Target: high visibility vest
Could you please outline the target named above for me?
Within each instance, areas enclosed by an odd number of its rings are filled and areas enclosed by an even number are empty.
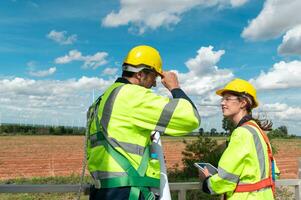
[[[198,113],[188,100],[182,99],[171,99],[154,94],[151,90],[137,85],[120,83],[116,82],[106,90],[102,96],[98,98],[90,108],[88,112],[88,124],[89,136],[87,152],[88,160],[88,168],[91,174],[99,188],[106,188],[131,186],[130,199],[137,199],[141,191],[146,199],[151,199],[151,195],[146,187],[159,187],[160,183],[160,167],[158,159],[150,161],[150,153],[149,147],[151,143],[150,136],[152,131],[156,131],[175,136],[185,135],[198,127],[200,122]]]
[[[253,199],[260,200],[273,200],[274,198],[273,192],[274,188],[274,181],[272,178],[272,160],[273,160],[271,148],[266,136],[254,121],[249,121],[234,130],[231,136],[229,145],[223,154],[218,165],[218,173],[208,179],[208,188],[212,194],[225,194],[228,200],[249,200]]]

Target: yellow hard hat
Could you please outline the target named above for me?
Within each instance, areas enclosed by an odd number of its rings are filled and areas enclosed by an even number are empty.
[[[133,68],[139,68],[145,66],[155,71],[160,75],[162,76],[162,62],[161,57],[158,51],[154,48],[153,47],[144,45],[140,45],[135,47],[131,49],[125,58],[123,64],[124,67],[123,70],[128,71],[132,71],[137,72]],[[126,64],[130,65],[131,66],[126,66]],[[126,70],[129,68],[131,70]]]
[[[250,82],[238,78],[231,81],[222,89],[216,91],[216,94],[222,96],[224,92],[228,91],[233,92],[242,93],[246,93],[250,95],[253,98],[254,102],[253,108],[257,107],[259,104],[256,95],[256,90],[253,85],[249,83]]]

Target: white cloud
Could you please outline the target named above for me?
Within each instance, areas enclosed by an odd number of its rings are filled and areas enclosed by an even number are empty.
[[[290,30],[284,35],[282,43],[278,48],[278,53],[284,55],[301,55],[301,24],[297,26]]]
[[[37,62],[35,61],[29,61],[27,64],[27,66],[30,67],[28,68],[33,70],[37,65]]]
[[[301,0],[267,0],[265,3],[263,8],[258,16],[250,22],[248,26],[243,29],[242,36],[243,38],[251,40],[261,40],[274,38],[278,37],[286,32],[286,31],[299,24],[301,24],[301,16],[299,13],[301,9]]]
[[[62,57],[57,58],[55,59],[55,63],[60,64],[64,64],[74,61],[81,61],[83,60],[83,56],[82,56],[81,52],[80,52],[77,50],[73,50],[69,51],[68,55],[66,55]]]
[[[194,58],[190,58],[185,64],[191,72],[192,72],[196,75],[205,75],[209,73],[213,73],[217,71],[217,66],[214,65],[217,63],[218,63],[221,57],[225,52],[224,50],[214,51],[212,46],[208,46],[210,47],[202,47],[197,51],[198,55]]]
[[[178,73],[181,87],[193,101],[197,107],[201,116],[206,121],[203,121],[201,126],[207,129],[221,126],[222,114],[220,108],[220,98],[215,93],[216,90],[222,87],[231,80],[235,78],[232,71],[218,67],[218,63],[225,52],[224,50],[216,50],[211,46],[206,47],[201,47],[193,58],[188,59],[185,63],[189,71],[185,73]],[[297,61],[287,63],[283,62],[276,63],[272,69],[267,73],[262,72],[261,76],[256,79],[251,79],[252,83],[259,89],[275,89],[284,88],[284,89],[297,86],[300,87],[300,78],[301,62]],[[260,103],[260,107],[254,111],[256,112],[268,112],[268,119],[272,120],[275,126],[286,125],[296,131],[296,127],[292,125],[296,119],[300,119],[301,113],[301,108],[296,106],[290,106],[286,104],[275,103],[273,104],[266,104]],[[158,89],[161,94],[166,94],[166,90],[162,87]],[[271,102],[271,99],[265,100],[265,102]],[[270,97],[275,100],[275,97]],[[264,100],[261,97],[260,100]]]
[[[234,78],[234,74],[230,70],[226,69],[222,69],[219,67],[217,65],[225,51],[221,50],[214,51],[212,46],[206,47],[200,47],[196,54],[194,58],[189,58],[185,63],[189,71],[185,73],[176,72],[178,75],[180,86],[191,99],[194,103],[198,110],[202,120],[201,126],[207,130],[214,127],[220,129],[219,127],[221,127],[222,115],[220,108],[220,97],[215,94],[215,90],[222,88],[227,83]],[[160,94],[168,94],[167,90],[161,86],[157,89]]]
[[[10,95],[15,94],[13,95],[36,96],[44,97],[51,96],[62,96],[71,94],[91,92],[93,89],[102,90],[109,85],[112,80],[105,80],[101,78],[93,77],[86,77],[84,76],[77,80],[75,79],[70,79],[62,81],[56,80],[42,80],[26,79],[17,77],[12,79],[4,79],[0,80],[0,92],[2,96]]]
[[[77,41],[77,35],[75,34],[73,34],[69,36],[67,36],[67,31],[61,31],[61,32],[54,30],[50,31],[46,36],[48,36],[46,37],[62,45],[67,45],[72,44]]]
[[[117,73],[118,69],[119,68],[105,68],[102,73],[104,74],[102,75],[115,75]]]
[[[229,70],[225,69],[221,69],[216,65],[219,61],[221,57],[226,51],[222,50],[214,51],[212,46],[207,47],[202,47],[198,50],[195,58],[190,58],[185,64],[189,70],[187,73],[179,73],[179,78],[183,87],[189,94],[194,95],[206,95],[211,92],[218,88],[223,86],[226,82],[230,80],[234,77],[233,73]]]
[[[85,69],[91,68],[95,69],[100,66],[105,65],[107,62],[106,57],[109,55],[105,52],[97,52],[97,53],[91,56],[87,56],[83,57],[84,62],[83,67]]]
[[[49,76],[55,73],[56,71],[56,67],[52,67],[46,70],[34,71],[30,70],[32,71],[29,71],[29,73],[31,76],[40,77],[44,77]]]
[[[47,120],[47,124],[52,123],[56,120],[59,122],[69,122],[70,126],[70,121],[80,119],[82,123],[78,125],[84,125],[85,116],[85,112],[92,101],[92,91],[94,88],[96,95],[100,95],[113,81],[95,77],[86,77],[84,76],[79,79],[71,79],[62,81],[54,80],[39,80],[19,78],[19,77],[8,79],[0,79],[0,113],[3,121],[10,119],[27,121],[31,123],[34,119],[38,123],[42,123]]]
[[[258,89],[281,89],[292,88],[301,87],[301,61],[298,61],[294,60],[296,61],[286,62],[282,61],[278,63],[274,64],[274,66],[266,73],[262,71],[258,77],[250,80],[255,86]]]
[[[236,7],[241,6],[249,0],[213,0],[209,1],[201,0],[188,0],[184,1],[180,0],[120,0],[121,7],[118,12],[113,11],[106,16],[102,21],[102,25],[108,27],[116,27],[124,25],[131,25],[130,30],[137,28],[139,29],[139,34],[144,33],[146,29],[154,30],[162,26],[167,27],[179,23],[181,19],[181,15],[186,12],[197,6],[206,7],[218,6],[220,7],[229,6]]]
[[[69,63],[73,61],[83,61],[84,63],[82,66],[82,68],[86,69],[90,68],[95,69],[99,67],[108,63],[106,59],[106,58],[108,55],[108,53],[104,52],[98,52],[93,55],[91,55],[83,56],[82,53],[77,50],[73,50],[69,51],[68,55],[62,56],[64,57],[59,57],[55,59],[55,63],[60,64],[64,64]]]
[[[266,111],[270,117],[279,121],[279,120],[294,121],[298,121],[298,123],[301,119],[301,107],[296,107],[290,106],[284,103],[275,103],[271,104],[266,104],[262,106],[262,111],[260,112],[264,112]]]
[[[234,78],[234,74],[230,70],[224,69],[220,69],[217,65],[222,56],[225,52],[224,50],[220,50],[214,51],[212,46],[202,47],[197,51],[197,55],[193,58],[188,59],[185,63],[189,71],[185,73],[180,73],[175,71],[178,75],[180,86],[185,92],[193,101],[200,113],[201,117],[212,117],[221,116],[219,102],[220,97],[215,94],[216,90],[223,87],[225,84]],[[162,94],[167,95],[169,94],[163,86],[159,85],[158,93]]]
[[[243,5],[249,1],[247,0],[231,0],[230,3],[233,7],[238,7]]]

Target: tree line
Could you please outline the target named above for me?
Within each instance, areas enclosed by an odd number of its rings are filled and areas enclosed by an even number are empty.
[[[10,124],[1,124],[0,129],[0,135],[84,135],[85,131],[85,127],[77,127],[57,126],[50,126],[34,125],[30,125]]]
[[[8,124],[0,124],[0,135],[85,135],[85,127],[80,127],[58,126],[53,126],[33,125]],[[213,137],[222,136],[229,136],[236,126],[231,121],[224,117],[222,124],[223,131],[218,132],[216,128],[212,128],[208,131],[206,131],[202,128],[199,128],[197,132],[192,133],[189,135],[210,136],[215,136]],[[267,133],[270,138],[293,138],[297,135],[290,135],[286,126],[282,125],[272,130]]]
[[[194,132],[194,135],[207,136],[216,136],[214,137],[221,136],[229,136],[233,131],[236,127],[236,125],[231,121],[226,118],[223,118],[222,123],[222,125],[223,131],[218,132],[216,128],[212,128],[208,131],[204,131],[204,129],[203,128],[199,128],[198,132]],[[287,126],[283,125],[282,125],[267,132],[268,137],[271,138],[293,138],[297,136],[294,134],[290,134],[289,135]]]

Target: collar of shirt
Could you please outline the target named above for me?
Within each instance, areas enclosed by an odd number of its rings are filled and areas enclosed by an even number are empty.
[[[116,83],[119,82],[120,83],[131,84],[131,82],[130,82],[126,79],[122,77],[121,77],[117,78],[118,79],[114,82]]]
[[[246,122],[252,120],[252,116],[250,115],[245,115],[239,122],[236,127],[236,128],[239,127]]]

